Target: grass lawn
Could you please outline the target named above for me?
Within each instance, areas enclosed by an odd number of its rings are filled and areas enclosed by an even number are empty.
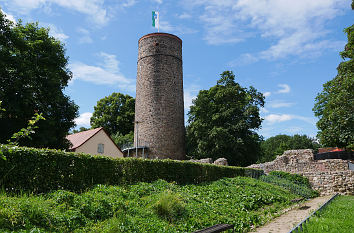
[[[197,185],[179,185],[161,180],[150,183],[139,183],[134,185],[116,186],[99,185],[80,194],[62,190],[40,195],[28,194],[9,194],[4,192],[0,193],[0,232],[114,232],[190,232],[221,223],[235,224],[235,232],[244,232],[250,230],[253,226],[257,226],[262,224],[279,211],[291,205],[291,200],[301,196],[276,185],[266,183],[255,179],[243,177],[234,177]]]
[[[322,232],[331,233],[354,233],[354,196],[339,196],[328,205],[318,214],[314,217],[310,218],[309,223],[306,224],[304,230],[301,232],[310,233],[318,233]]]

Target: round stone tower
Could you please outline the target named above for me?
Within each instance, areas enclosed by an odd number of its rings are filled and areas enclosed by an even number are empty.
[[[149,158],[167,158],[181,160],[185,158],[185,138],[184,115],[183,84],[182,57],[182,40],[175,35],[164,33],[152,33],[144,36],[139,39],[139,49],[137,67],[136,98],[135,111],[135,116],[134,143],[136,148],[147,147],[148,151],[147,153]]]

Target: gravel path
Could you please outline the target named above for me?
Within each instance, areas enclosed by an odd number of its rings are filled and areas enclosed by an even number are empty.
[[[323,197],[318,197],[305,202],[274,219],[272,221],[265,225],[256,229],[252,233],[287,233],[295,226],[308,216],[312,212],[318,208],[329,199],[332,197],[330,196],[321,196]]]

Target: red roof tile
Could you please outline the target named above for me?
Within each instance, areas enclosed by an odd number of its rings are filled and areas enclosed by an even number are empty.
[[[104,129],[101,127],[99,128],[93,129],[77,133],[66,136],[66,140],[67,138],[72,144],[72,146],[68,149],[75,149],[80,146],[93,136],[102,129]]]

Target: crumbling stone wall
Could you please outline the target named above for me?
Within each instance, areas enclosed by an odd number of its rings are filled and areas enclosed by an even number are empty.
[[[289,150],[284,152],[283,155],[279,156],[273,161],[261,164],[255,164],[248,167],[252,168],[261,169],[266,173],[273,171],[282,171],[304,175],[304,176],[308,177],[311,184],[314,189],[319,191],[322,195],[326,195],[338,192],[340,193],[354,195],[354,171],[349,170],[349,162],[352,161],[337,159],[315,160],[313,150],[308,149],[304,150]]]
[[[341,193],[347,195],[354,195],[354,171],[348,170],[346,171],[342,171],[320,172],[310,172],[302,173],[302,175],[308,177],[310,182],[314,189],[318,190],[322,195],[330,195],[334,193]]]

